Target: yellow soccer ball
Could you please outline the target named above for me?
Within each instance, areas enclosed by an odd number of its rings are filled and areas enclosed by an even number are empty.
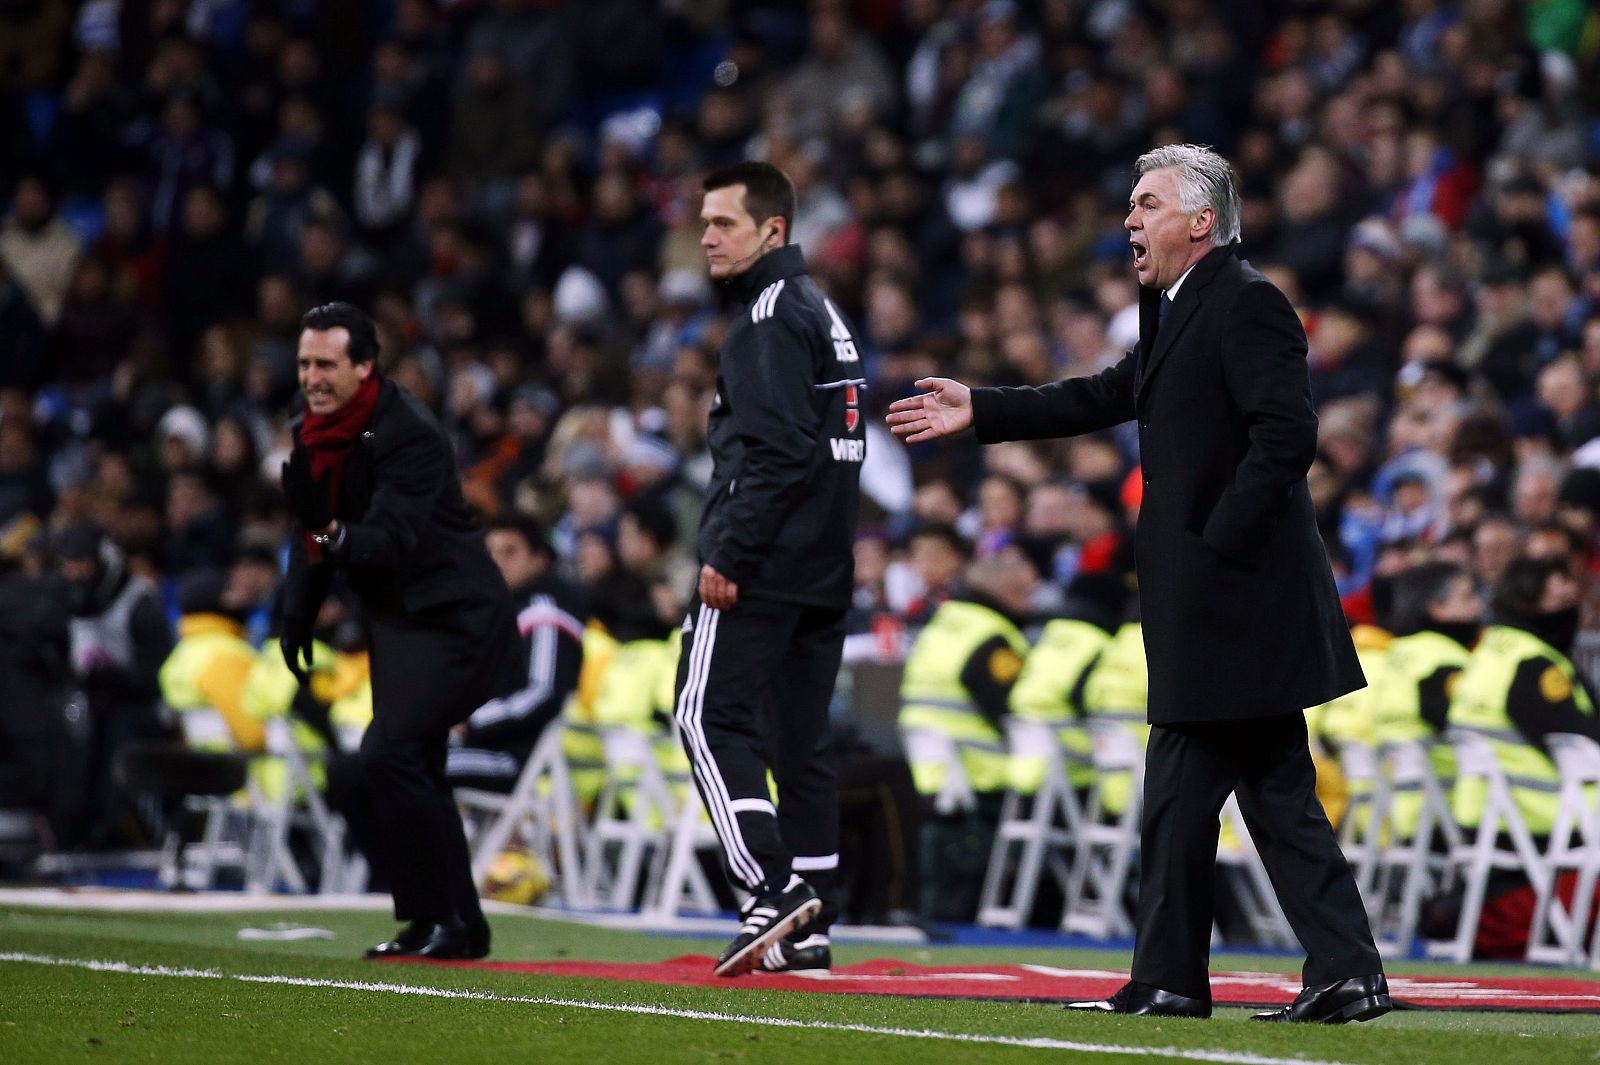
[[[488,899],[518,905],[535,905],[548,894],[551,884],[549,871],[538,857],[521,850],[504,850],[491,863],[483,883],[482,896]]]

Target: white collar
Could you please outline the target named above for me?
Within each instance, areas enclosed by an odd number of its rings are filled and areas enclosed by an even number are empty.
[[[1174,301],[1181,286],[1192,271],[1199,264],[1199,260],[1184,271],[1180,276],[1164,293],[1169,301]]]

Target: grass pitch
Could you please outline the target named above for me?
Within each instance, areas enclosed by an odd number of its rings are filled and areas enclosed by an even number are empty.
[[[1562,1065],[1600,1061],[1600,1017],[1517,1013],[1399,1012],[1365,1025],[1326,1029],[1248,1024],[1246,1010],[1222,1010],[1209,1022],[1076,1015],[1045,1005],[666,986],[360,961],[361,949],[392,934],[395,926],[383,913],[302,910],[241,913],[89,913],[0,908],[0,1064],[28,1065],[94,1061],[179,1063],[508,1062],[668,1065],[672,1063],[869,1063],[1210,1061],[1252,1065],[1322,1062],[1346,1065]],[[493,916],[497,960],[656,961],[686,953],[716,953],[722,942],[653,937],[526,916]],[[1034,963],[1086,967],[1125,966],[1122,952],[922,947],[835,945],[840,964],[891,955],[919,964]],[[330,929],[333,939],[245,941],[237,933],[280,922]],[[1293,959],[1218,956],[1215,969],[1294,969]],[[1453,972],[1449,966],[1395,966],[1401,972]]]

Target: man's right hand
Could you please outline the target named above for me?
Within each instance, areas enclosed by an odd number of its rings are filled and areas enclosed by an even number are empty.
[[[970,388],[955,380],[943,378],[925,378],[914,382],[917,388],[927,390],[920,394],[896,400],[890,406],[886,420],[892,432],[910,444],[959,434],[973,425],[973,412]]]

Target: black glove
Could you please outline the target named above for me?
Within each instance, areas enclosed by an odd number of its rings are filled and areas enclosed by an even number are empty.
[[[312,624],[310,620],[285,616],[280,637],[280,647],[285,663],[301,685],[306,685],[309,681],[313,660],[313,647]]]
[[[331,470],[325,470],[320,478],[313,476],[309,450],[296,446],[281,467],[282,486],[289,505],[304,529],[315,531],[326,528],[333,520],[333,508]]]

